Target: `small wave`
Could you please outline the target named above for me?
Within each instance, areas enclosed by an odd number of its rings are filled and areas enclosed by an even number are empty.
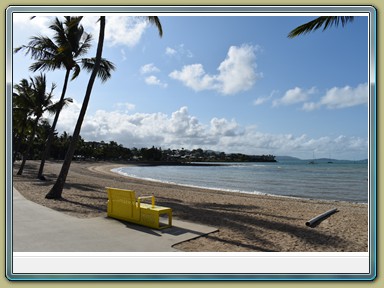
[[[328,201],[364,202],[364,193],[353,192],[356,194],[352,194],[349,188],[347,192],[343,192],[346,186],[354,181],[345,178],[336,173],[329,176],[319,172],[315,174],[309,173],[306,166],[300,167],[288,167],[283,165],[253,164],[234,163],[231,165],[213,167],[208,171],[205,169],[195,169],[187,166],[182,169],[174,167],[155,167],[136,170],[129,167],[121,167],[112,169],[109,171],[128,177],[165,184],[176,185],[194,188],[236,193],[282,197],[300,199],[316,199]],[[255,188],[260,189],[256,192]]]
[[[127,177],[129,177],[142,180],[149,181],[166,184],[176,185],[186,187],[202,189],[215,191],[219,191],[235,193],[249,194],[258,195],[271,196],[275,196],[280,197],[280,195],[270,194],[264,192],[256,191],[246,191],[235,189],[231,189],[220,187],[216,187],[202,186],[184,183],[179,183],[171,181],[163,180],[156,179],[147,177],[140,177],[136,175],[128,173],[121,171],[125,168],[115,168],[110,170],[110,171],[121,175]]]

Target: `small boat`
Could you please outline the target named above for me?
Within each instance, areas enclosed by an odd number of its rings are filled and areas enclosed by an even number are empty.
[[[313,154],[313,160],[308,163],[309,164],[317,164],[315,162],[314,151]]]

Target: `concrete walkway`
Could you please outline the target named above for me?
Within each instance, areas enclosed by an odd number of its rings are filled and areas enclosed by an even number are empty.
[[[86,219],[76,218],[35,203],[26,199],[15,189],[13,189],[13,252],[173,252],[178,252],[172,246],[178,243],[217,231],[216,228],[173,219],[173,227],[162,230],[157,230],[136,225],[105,217],[101,217]]]

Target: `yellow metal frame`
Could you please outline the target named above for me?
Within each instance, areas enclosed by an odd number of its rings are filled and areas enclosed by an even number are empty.
[[[136,198],[135,191],[108,187],[106,187],[108,195],[107,214],[110,217],[126,221],[145,226],[157,229],[164,229],[172,226],[172,209],[167,207],[157,206],[155,204],[155,199],[154,195],[150,196],[143,196]],[[160,218],[165,214],[168,218],[168,223],[161,223]],[[151,199],[151,204],[143,203],[141,202],[146,199]]]

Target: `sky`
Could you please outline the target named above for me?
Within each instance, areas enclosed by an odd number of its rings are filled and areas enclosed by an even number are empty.
[[[286,37],[292,29],[317,17],[282,14],[274,16],[261,16],[257,14],[245,16],[223,15],[158,15],[163,29],[163,37],[159,37],[157,29],[142,17],[120,15],[106,16],[106,32],[103,57],[113,62],[117,68],[106,83],[96,80],[80,136],[87,141],[114,141],[129,148],[154,147],[177,149],[201,149],[257,155],[266,154],[298,157],[304,159],[328,157],[339,159],[359,160],[368,158],[369,104],[368,81],[369,61],[368,46],[368,17],[360,16],[344,27],[332,27],[324,32],[320,30],[292,39]],[[75,101],[60,113],[57,131],[72,133],[81,107],[90,74],[83,70],[79,77],[69,83],[66,95]],[[54,17],[39,16],[31,20],[28,14],[13,13],[13,47],[18,47],[29,42],[31,36],[41,35],[52,36],[52,31],[48,28]],[[12,67],[13,85],[34,75],[28,68],[32,61],[29,55],[20,52],[13,55]],[[99,28],[96,16],[85,16],[82,22],[85,31],[93,35],[94,44],[87,57],[94,57]],[[54,94],[59,99],[64,79],[65,70],[46,72],[48,82],[57,84]]]

